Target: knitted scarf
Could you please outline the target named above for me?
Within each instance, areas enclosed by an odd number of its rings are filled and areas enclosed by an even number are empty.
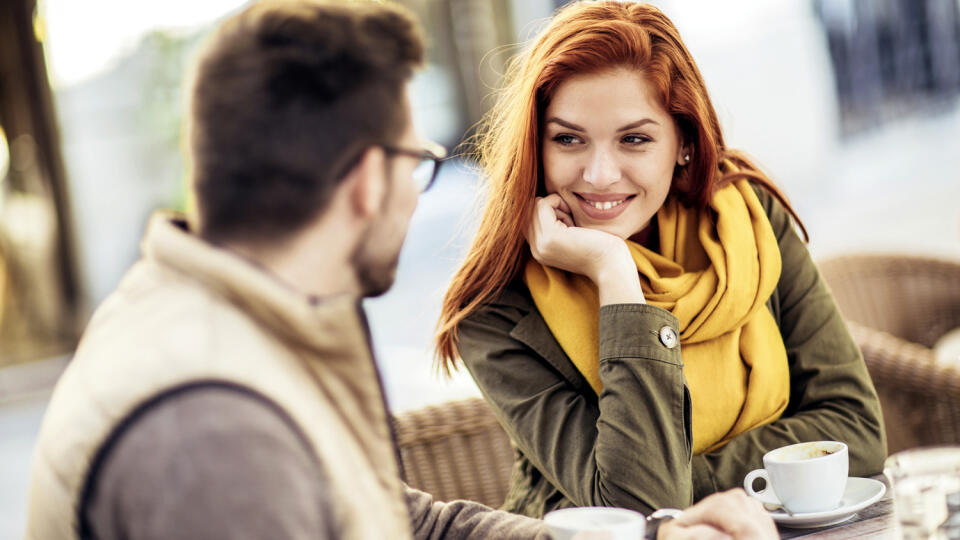
[[[777,324],[765,304],[778,283],[782,266],[778,243],[764,209],[748,181],[740,179],[718,190],[705,210],[683,207],[671,196],[658,212],[660,254],[628,240],[628,246],[638,269],[646,302],[671,312],[678,320],[684,375],[692,396],[693,410],[692,418],[694,455],[718,448],[735,436],[778,419],[788,403],[790,388],[789,372],[785,347]],[[598,394],[603,389],[598,370],[598,322],[599,300],[597,287],[586,277],[542,265],[531,259],[525,267],[524,278],[538,309],[559,344]]]

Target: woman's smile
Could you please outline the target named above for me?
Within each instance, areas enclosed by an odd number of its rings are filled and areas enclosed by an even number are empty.
[[[636,196],[635,194],[600,194],[577,192],[573,192],[580,207],[585,214],[592,219],[600,221],[613,219],[617,217],[626,210]]]

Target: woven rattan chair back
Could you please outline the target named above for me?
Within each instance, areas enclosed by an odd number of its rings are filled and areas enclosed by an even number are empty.
[[[914,447],[941,444],[960,444],[960,368],[938,364],[930,347],[947,331],[960,326],[960,263],[924,257],[901,255],[848,255],[821,262],[819,267],[849,325],[852,334],[860,347],[883,408],[889,453]]]
[[[510,441],[484,400],[480,398],[471,398],[401,413],[395,417],[394,422],[398,445],[407,483],[411,486],[431,494],[439,501],[463,499],[475,501],[494,507],[502,506],[507,493],[514,456]]]
[[[960,263],[926,257],[899,255],[852,255],[833,258],[819,264],[821,273],[831,288],[845,318],[873,329],[880,330],[914,343],[930,347],[949,330],[960,326]]]

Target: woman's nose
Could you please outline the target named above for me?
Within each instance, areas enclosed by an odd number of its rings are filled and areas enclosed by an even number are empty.
[[[602,148],[597,148],[591,153],[582,173],[583,180],[595,187],[601,189],[609,186],[617,182],[621,179],[621,173],[620,168],[615,158],[610,151]]]

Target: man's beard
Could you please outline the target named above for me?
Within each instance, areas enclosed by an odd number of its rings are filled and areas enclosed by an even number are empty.
[[[399,251],[386,258],[381,250],[386,249],[373,233],[379,224],[374,222],[367,230],[358,243],[350,257],[350,261],[364,297],[375,297],[384,294],[393,284],[395,280],[399,257]]]
[[[356,245],[349,259],[355,273],[356,278],[364,297],[377,297],[388,291],[395,281],[400,253],[403,243],[402,239],[396,247],[388,245],[384,242],[392,237],[389,222],[389,202],[393,194],[393,181],[389,167],[386,163],[384,172],[388,180],[378,215],[380,219],[370,224]],[[384,252],[390,249],[397,249],[391,253]]]

